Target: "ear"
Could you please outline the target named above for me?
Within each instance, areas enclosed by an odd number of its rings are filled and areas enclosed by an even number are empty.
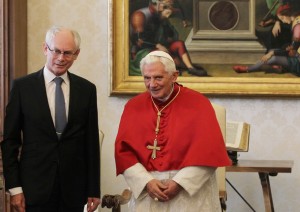
[[[48,49],[46,43],[43,43],[43,47],[41,48],[43,48],[43,52],[46,57]]]
[[[74,60],[76,60],[80,52],[80,49],[78,49],[74,55]]]
[[[171,81],[176,82],[177,79],[179,75],[179,71],[176,70],[176,71],[172,73],[173,80]]]

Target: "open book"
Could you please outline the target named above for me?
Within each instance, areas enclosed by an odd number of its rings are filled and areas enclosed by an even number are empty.
[[[227,121],[226,124],[226,146],[227,150],[233,151],[246,152],[248,151],[249,145],[249,144],[250,124],[243,122],[231,121]]]

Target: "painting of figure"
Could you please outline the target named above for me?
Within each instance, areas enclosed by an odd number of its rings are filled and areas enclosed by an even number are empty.
[[[285,22],[278,18],[277,11],[280,5],[290,5],[291,8],[296,8],[295,0],[248,0],[250,5],[255,5],[256,9],[256,14],[251,14],[251,11],[243,10],[245,1],[236,0],[232,1],[192,0],[130,0],[129,3],[129,76],[141,76],[139,61],[149,52],[155,50],[162,50],[167,52],[172,55],[181,76],[186,77],[258,77],[293,78],[299,75],[293,71],[288,71],[282,64],[272,66],[272,69],[265,69],[263,57],[267,53],[276,49],[285,50],[292,42],[292,22]],[[263,64],[254,71],[247,71],[249,66],[259,62]],[[253,17],[253,25],[247,26],[249,17]],[[292,57],[298,57],[297,53]],[[292,48],[298,48],[297,45]],[[208,20],[204,19],[208,16]],[[248,32],[249,36],[245,36]]]
[[[283,73],[288,72],[300,77],[300,65],[299,56],[300,50],[299,52],[300,40],[300,10],[293,8],[291,4],[281,4],[278,8],[276,12],[276,16],[281,22],[290,26],[292,35],[289,41],[287,41],[287,45],[283,44],[277,48],[270,48],[267,52],[256,64],[249,66],[245,66],[237,65],[232,68],[238,73],[249,73],[263,70],[262,66],[267,66],[267,70],[272,72],[279,73]],[[281,36],[280,34],[277,36]]]
[[[184,12],[179,2],[175,0],[150,0],[145,2],[145,6],[132,11],[130,17],[129,23],[130,25],[130,71],[134,74],[140,75],[139,62],[143,56],[154,50],[159,50],[167,52],[173,57],[179,71],[181,72],[185,71],[192,75],[199,76],[207,76],[207,72],[200,65],[196,66],[192,62],[183,40],[180,40],[178,31],[169,19],[173,15],[180,16],[183,27],[187,27],[187,23],[185,17]],[[132,5],[135,5],[134,1],[131,1]]]

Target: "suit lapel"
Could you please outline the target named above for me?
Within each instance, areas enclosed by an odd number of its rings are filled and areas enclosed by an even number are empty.
[[[72,78],[72,74],[68,72],[68,74],[70,81],[70,93],[69,106],[68,123],[66,129],[68,129],[68,124],[69,126],[72,122],[73,117],[76,110],[76,108],[80,102],[79,100],[78,102],[78,91],[80,94],[80,90],[77,89],[77,85],[76,80],[73,76]]]
[[[52,129],[54,134],[56,135],[56,131],[55,128],[51,114],[50,109],[48,102],[46,90],[44,77],[43,73],[43,69],[42,69],[38,72],[37,77],[37,82],[38,88],[36,89],[37,97],[41,100],[40,103],[40,109],[42,114],[46,114],[45,115],[46,118],[44,123],[48,125],[47,127],[50,129]]]

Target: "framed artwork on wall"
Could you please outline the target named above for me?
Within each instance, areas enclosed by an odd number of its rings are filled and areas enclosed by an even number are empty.
[[[143,92],[145,88],[139,68],[139,61],[138,57],[142,57],[147,51],[151,51],[157,47],[153,40],[143,40],[146,48],[142,50],[135,46],[134,39],[138,40],[140,35],[133,33],[132,24],[137,20],[133,18],[134,12],[149,9],[149,5],[153,6],[159,15],[163,14],[165,19],[159,20],[159,24],[166,23],[173,28],[177,40],[183,41],[191,63],[197,69],[204,69],[208,74],[204,76],[199,76],[191,73],[185,64],[178,66],[180,75],[177,81],[185,86],[198,91],[206,95],[217,96],[300,96],[300,78],[291,73],[271,71],[263,68],[259,71],[248,73],[238,73],[233,70],[233,65],[249,65],[254,64],[266,53],[266,45],[263,40],[265,35],[271,32],[273,26],[259,26],[258,22],[265,21],[278,5],[270,0],[236,0],[228,1],[206,0],[111,0],[110,4],[111,38],[111,82],[110,95],[131,95]],[[155,33],[147,32],[148,37],[158,37],[158,29]],[[271,5],[265,4],[271,1]]]

